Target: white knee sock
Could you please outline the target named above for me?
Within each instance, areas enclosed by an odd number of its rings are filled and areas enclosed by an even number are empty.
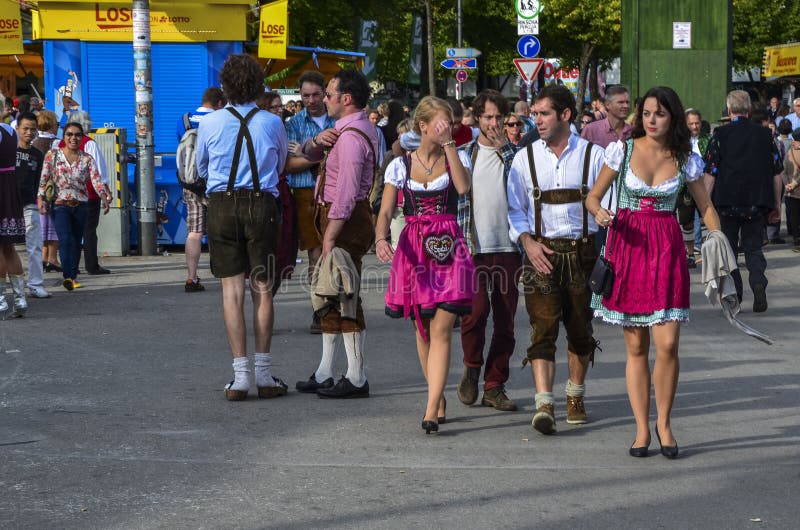
[[[255,369],[255,379],[257,387],[262,387],[277,386],[277,383],[271,373],[270,367],[271,367],[271,353],[255,353],[254,357],[255,357],[254,365]]]
[[[230,388],[231,390],[248,391],[250,386],[250,371],[247,357],[242,357],[234,358],[232,364],[234,372],[234,380]]]
[[[334,376],[334,368],[336,349],[336,342],[339,334],[327,333],[322,333],[322,357],[319,366],[315,373],[315,378],[317,382],[321,383],[327,379]]]
[[[568,378],[565,391],[567,396],[576,397],[580,397],[584,396],[585,390],[585,384],[579,385],[573,383]]]
[[[366,381],[366,377],[364,367],[364,362],[363,351],[365,331],[359,332],[351,332],[342,334],[348,361],[348,367],[346,377],[354,386],[359,387],[363,386]]]
[[[535,395],[535,405],[538,410],[542,405],[550,404],[548,405],[554,405],[554,397],[552,392],[537,392]]]

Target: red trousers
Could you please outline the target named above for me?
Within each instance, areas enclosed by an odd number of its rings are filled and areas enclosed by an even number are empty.
[[[509,379],[509,362],[515,346],[514,329],[514,321],[519,297],[518,284],[520,278],[522,261],[519,252],[480,254],[473,256],[475,267],[477,293],[473,301],[471,314],[462,317],[461,332],[464,365],[471,368],[479,368],[484,364],[483,353],[486,340],[486,328],[490,312],[493,320],[493,332],[484,370],[484,391],[504,384]]]

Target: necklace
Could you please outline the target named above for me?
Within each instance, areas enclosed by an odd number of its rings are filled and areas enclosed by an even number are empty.
[[[443,151],[439,153],[437,157],[434,160],[430,167],[426,166],[422,161],[417,150],[415,152],[418,160],[425,170],[427,176],[431,176],[434,168],[440,158],[442,157]]]

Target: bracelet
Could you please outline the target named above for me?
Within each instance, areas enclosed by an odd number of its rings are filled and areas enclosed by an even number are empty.
[[[455,146],[455,142],[454,140],[450,140],[441,144],[441,147],[444,148],[452,146]]]
[[[311,140],[311,142],[315,148],[318,144],[316,139],[317,137],[318,136],[314,135]]]

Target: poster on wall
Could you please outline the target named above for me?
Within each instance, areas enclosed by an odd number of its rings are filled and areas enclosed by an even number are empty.
[[[22,35],[22,25],[20,9],[18,2],[0,2],[0,55],[24,54]]]

